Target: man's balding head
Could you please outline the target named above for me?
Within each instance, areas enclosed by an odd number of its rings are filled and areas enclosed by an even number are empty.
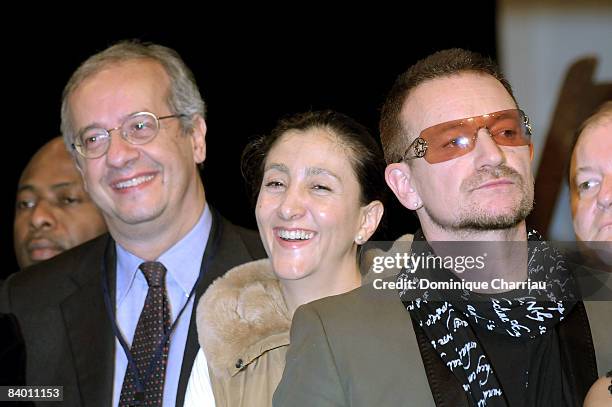
[[[579,241],[612,241],[612,100],[601,106],[599,110],[585,121],[581,127],[572,153],[570,165],[570,191],[574,230]]]

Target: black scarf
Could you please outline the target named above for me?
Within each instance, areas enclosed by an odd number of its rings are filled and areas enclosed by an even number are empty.
[[[405,289],[399,292],[402,300],[413,318],[423,329],[437,353],[459,381],[472,404],[476,406],[506,406],[507,402],[497,376],[473,330],[485,330],[514,337],[518,340],[528,340],[551,331],[569,312],[575,303],[573,280],[559,251],[553,248],[535,231],[529,231],[528,236],[528,278],[532,281],[546,281],[546,290],[515,290],[493,295],[480,294],[466,290],[416,290]],[[437,281],[453,279],[460,281],[451,271],[444,269],[404,268],[397,279],[417,281],[421,278],[430,278],[435,272]],[[424,236],[420,230],[415,235],[415,242],[423,241],[428,255],[434,252],[425,241]]]

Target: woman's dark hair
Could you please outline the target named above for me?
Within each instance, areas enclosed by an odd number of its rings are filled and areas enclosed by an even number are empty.
[[[347,150],[347,156],[360,186],[361,196],[361,204],[365,205],[378,199],[384,204],[386,200],[386,186],[384,178],[385,164],[383,153],[381,148],[365,127],[346,115],[330,110],[300,113],[281,119],[269,135],[261,136],[255,139],[248,144],[242,154],[241,167],[242,174],[246,182],[252,203],[255,204],[261,186],[266,158],[271,149],[282,136],[290,131],[305,131],[318,128],[326,130],[337,139]]]

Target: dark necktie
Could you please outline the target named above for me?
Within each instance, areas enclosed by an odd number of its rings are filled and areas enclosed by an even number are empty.
[[[145,302],[139,318],[130,351],[139,373],[140,379],[144,386],[144,393],[138,392],[137,381],[129,364],[126,371],[120,397],[119,406],[162,406],[165,371],[168,354],[168,343],[164,344],[160,358],[158,350],[165,333],[170,330],[170,318],[169,305],[165,289],[165,268],[160,262],[144,262],[139,267],[145,277],[149,286]]]

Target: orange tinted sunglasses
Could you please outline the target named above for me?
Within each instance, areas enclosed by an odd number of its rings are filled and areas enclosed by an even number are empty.
[[[399,161],[410,160],[424,157],[428,163],[433,164],[450,160],[464,155],[470,152],[475,148],[478,132],[481,128],[486,128],[497,145],[513,147],[531,145],[532,128],[528,117],[521,109],[510,109],[492,113],[440,123],[423,130],[417,138],[413,141]]]

